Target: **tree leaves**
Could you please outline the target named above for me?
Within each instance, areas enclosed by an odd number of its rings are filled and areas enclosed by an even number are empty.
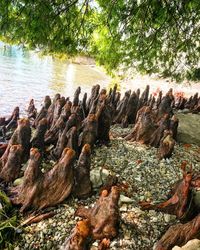
[[[47,52],[64,53],[70,55],[74,55],[80,53],[84,53],[92,56],[110,72],[117,69],[123,65],[129,66],[138,65],[138,70],[148,73],[159,72],[162,76],[167,74],[180,80],[188,77],[199,67],[200,49],[199,35],[200,33],[200,0],[182,0],[178,1],[174,0],[103,0],[71,0],[67,1],[61,0],[0,0],[0,38],[9,42],[23,44],[32,48],[38,48]]]

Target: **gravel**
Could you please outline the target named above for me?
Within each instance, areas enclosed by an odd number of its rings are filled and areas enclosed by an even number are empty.
[[[129,132],[131,128],[122,129],[118,126],[113,126],[111,130],[111,143],[107,146],[96,147],[92,155],[91,172],[91,179],[95,188],[92,196],[86,200],[80,201],[71,197],[61,204],[53,209],[57,214],[53,217],[48,219],[25,227],[19,241],[16,245],[16,249],[42,249],[46,250],[51,249],[59,249],[62,245],[79,219],[74,216],[75,211],[79,205],[91,206],[98,197],[100,186],[103,185],[108,175],[117,176],[121,187],[123,187],[120,197],[119,206],[120,214],[119,233],[117,237],[111,241],[110,250],[122,249],[127,250],[151,250],[155,244],[170,225],[178,222],[174,216],[152,210],[148,211],[142,211],[137,202],[144,201],[153,201],[160,202],[166,200],[170,190],[173,184],[182,177],[180,166],[185,159],[188,163],[188,166],[192,166],[194,171],[200,171],[200,147],[190,144],[177,144],[171,158],[166,160],[157,160],[157,149],[134,143],[124,141],[120,136]],[[91,248],[93,250],[97,249],[97,242],[94,242]]]

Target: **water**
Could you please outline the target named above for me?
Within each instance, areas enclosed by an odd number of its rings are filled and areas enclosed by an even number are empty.
[[[63,61],[58,59],[54,59],[49,56],[39,56],[39,54],[28,51],[25,51],[18,47],[14,46],[6,46],[0,43],[0,116],[10,114],[15,106],[19,106],[21,110],[25,109],[30,99],[34,98],[38,107],[40,105],[45,95],[53,96],[54,94],[59,93],[66,97],[68,96],[72,97],[75,90],[80,85],[82,89],[82,95],[85,91],[90,93],[91,86],[98,83],[103,87],[106,87],[110,81],[109,77],[95,66],[93,65],[84,65],[74,64],[67,61]]]
[[[0,42],[0,116],[8,115],[11,113],[15,106],[19,106],[23,113],[31,98],[35,98],[36,107],[40,107],[40,106],[45,95],[53,96],[54,94],[59,93],[66,97],[68,96],[72,97],[75,90],[78,86],[81,86],[82,90],[81,96],[85,92],[90,93],[92,85],[99,84],[104,88],[108,89],[113,86],[113,81],[107,75],[94,65],[88,65],[76,64],[46,56],[41,57],[38,53],[27,51],[15,46],[6,46]],[[164,93],[171,87],[178,93],[183,92],[187,96],[193,95],[196,92],[200,92],[200,83],[191,85],[188,81],[181,84],[177,84],[173,82],[148,76],[134,75],[134,76],[119,84],[119,90],[123,93],[129,89],[135,90],[139,87],[142,91],[148,83],[149,83],[151,92],[155,92],[159,89],[162,89]]]

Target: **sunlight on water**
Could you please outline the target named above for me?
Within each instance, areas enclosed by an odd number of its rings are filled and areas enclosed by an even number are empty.
[[[42,57],[35,53],[28,51],[24,51],[20,48],[15,46],[6,46],[0,43],[0,116],[10,114],[15,106],[19,106],[23,111],[32,97],[36,100],[36,106],[40,105],[45,95],[53,96],[54,94],[58,92],[65,96],[69,96],[72,97],[75,90],[80,84],[82,88],[82,96],[86,92],[90,92],[91,86],[98,83],[103,87],[105,87],[111,79],[92,65],[82,65],[74,64],[47,56]]]
[[[16,46],[6,46],[0,42],[0,116],[10,114],[15,106],[19,106],[21,111],[24,111],[28,104],[30,99],[34,97],[37,108],[40,106],[45,95],[53,96],[54,94],[59,92],[64,96],[72,97],[75,90],[80,85],[82,89],[81,97],[85,92],[90,93],[92,85],[96,84],[100,84],[102,88],[108,88],[113,87],[115,82],[110,79],[107,75],[94,65],[73,64],[67,61],[55,59],[49,56],[41,56],[37,53],[26,51]],[[192,95],[200,90],[200,84],[195,84],[191,86],[189,83],[180,84],[176,84],[172,82],[147,76],[135,75],[134,77],[121,83],[119,89],[123,94],[127,89],[135,90],[139,87],[142,91],[148,83],[149,84],[151,92],[156,92],[160,89],[165,92],[172,87],[175,93],[183,92],[187,96]]]

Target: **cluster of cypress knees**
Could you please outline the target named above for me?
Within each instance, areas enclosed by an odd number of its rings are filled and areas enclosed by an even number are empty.
[[[7,191],[13,204],[21,206],[21,212],[26,212],[32,210],[40,210],[60,203],[71,194],[80,199],[88,198],[92,192],[92,185],[90,179],[90,163],[91,153],[95,144],[107,144],[110,140],[110,128],[112,124],[119,124],[123,127],[133,124],[132,132],[123,136],[125,140],[138,142],[158,148],[158,159],[169,158],[172,154],[177,134],[178,120],[173,113],[173,109],[182,109],[186,108],[195,113],[200,112],[200,99],[197,94],[187,99],[183,97],[175,98],[171,89],[163,96],[161,90],[157,97],[149,93],[149,84],[141,95],[139,89],[135,92],[127,91],[122,99],[116,85],[108,92],[104,89],[100,89],[100,85],[94,85],[91,91],[91,95],[87,99],[87,94],[80,100],[81,87],[78,87],[74,94],[73,102],[57,93],[52,100],[49,96],[45,97],[41,110],[37,111],[33,98],[30,102],[27,111],[27,118],[19,118],[19,110],[17,106],[9,118],[0,117],[1,139],[5,141],[0,146],[0,186],[8,184]],[[88,249],[88,244],[93,240],[100,239],[99,250],[107,249],[111,239],[117,235],[118,224],[119,220],[118,204],[120,188],[115,181],[111,181],[103,190],[99,199],[92,208],[88,209],[81,207],[76,211],[76,215],[84,218],[78,222],[71,235],[66,241],[63,248],[67,250],[71,249],[76,250]],[[200,184],[199,179],[186,172],[185,167],[183,179],[178,183],[172,196],[166,203],[155,205],[144,203],[140,204],[143,209],[158,209],[176,214],[179,219],[188,212],[188,206],[190,199],[190,190]],[[173,238],[169,237],[158,243],[157,250],[168,249],[180,238],[173,232]],[[52,158],[57,161],[50,171],[42,173],[40,166],[41,159]],[[196,221],[191,225],[183,225],[187,228],[181,231],[182,243],[195,233]],[[20,176],[22,164],[28,162],[23,175],[23,182],[14,188],[11,183]],[[188,229],[192,226],[192,233],[188,234]],[[200,215],[197,219],[200,227]]]

